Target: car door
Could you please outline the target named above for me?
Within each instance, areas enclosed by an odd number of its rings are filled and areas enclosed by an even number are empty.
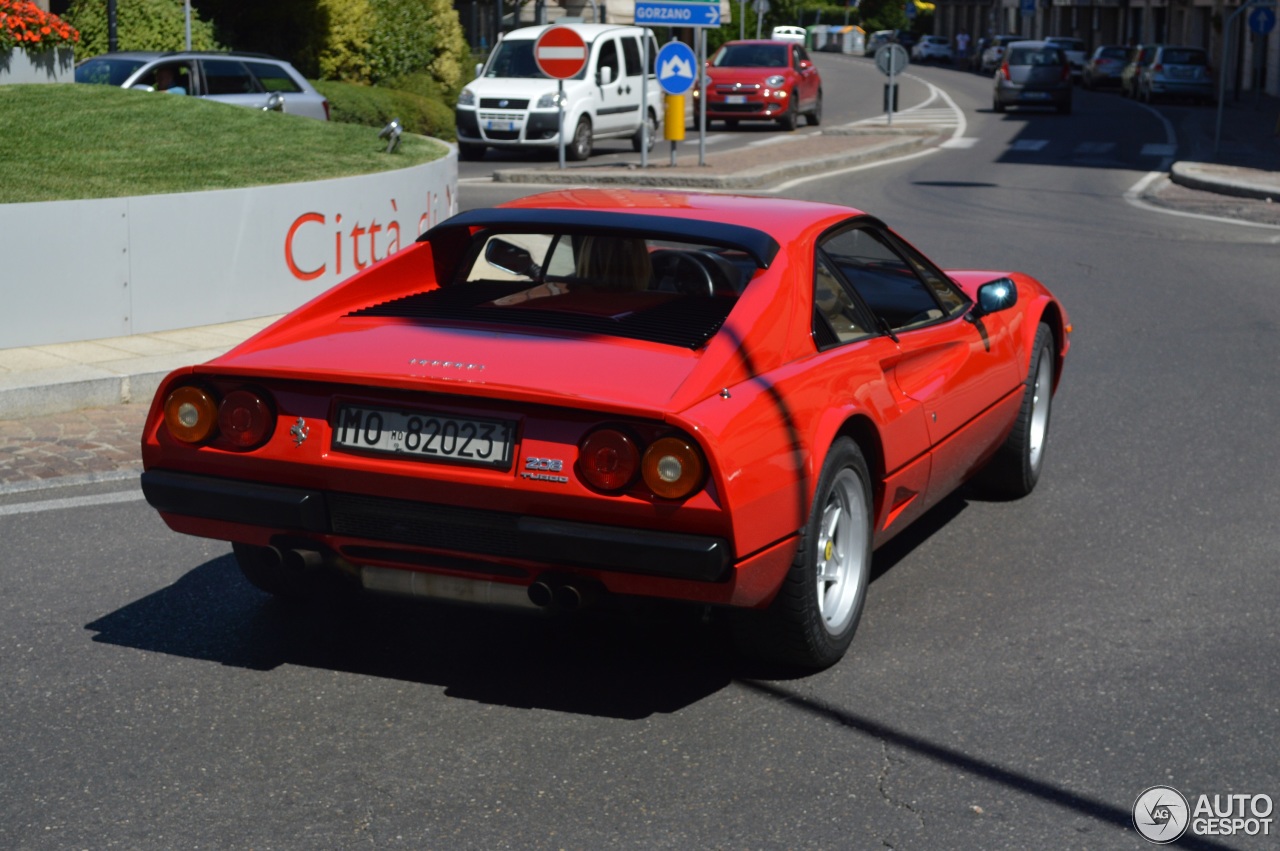
[[[597,135],[618,134],[637,126],[639,112],[640,78],[627,78],[620,40],[617,36],[607,36],[600,39],[596,57],[594,82],[596,87],[598,104],[595,131]],[[638,48],[635,72],[639,73]]]
[[[202,83],[201,95],[211,100],[242,106],[262,109],[267,106],[268,95],[258,83],[256,79],[240,60],[231,58],[217,58],[200,60]]]
[[[816,103],[820,86],[820,75],[811,59],[803,47],[799,45],[791,45],[792,65],[798,75],[798,90],[801,102],[801,111],[809,111],[813,109]]]
[[[874,318],[877,329],[897,342],[897,355],[884,365],[902,396],[920,404],[928,434],[931,458],[927,504],[933,505],[971,474],[1001,435],[1008,413],[1008,402],[1022,382],[1016,356],[1016,343],[1005,314],[993,314],[973,322],[967,315],[973,304],[960,290],[920,254],[881,226],[869,224],[838,231],[823,239],[823,248]]]

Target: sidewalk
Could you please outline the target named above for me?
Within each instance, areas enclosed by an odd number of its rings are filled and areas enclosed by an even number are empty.
[[[22,419],[132,402],[145,409],[163,376],[176,367],[207,361],[252,335],[279,317],[267,317],[217,325],[92,341],[0,350],[0,429]],[[706,166],[699,166],[696,143],[684,142],[675,167],[658,144],[646,169],[585,164],[562,170],[555,166],[501,170],[494,176],[497,181],[557,185],[617,185],[729,191],[761,189],[790,179],[910,154],[941,143],[950,132],[941,127],[887,127],[864,124],[829,128],[804,128],[798,133],[769,137],[769,142],[732,151],[706,152]],[[1232,106],[1222,149],[1210,162],[1197,160],[1174,163],[1166,190],[1157,187],[1147,199],[1162,206],[1202,211],[1208,204],[1219,215],[1280,224],[1280,136],[1275,135],[1275,98],[1261,105]],[[1212,134],[1206,143],[1203,127],[1187,148],[1198,155],[1212,151]],[[1202,118],[1211,135],[1213,126]]]

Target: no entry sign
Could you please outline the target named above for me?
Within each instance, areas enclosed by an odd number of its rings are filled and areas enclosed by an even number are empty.
[[[534,57],[539,69],[550,77],[560,79],[569,79],[578,74],[586,64],[587,56],[586,44],[580,35],[568,27],[559,26],[546,29],[537,39],[534,46]]]

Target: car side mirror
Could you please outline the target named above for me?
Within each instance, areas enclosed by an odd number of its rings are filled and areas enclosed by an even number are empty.
[[[263,107],[263,111],[272,111],[283,112],[285,104],[284,96],[278,92],[273,92],[268,97],[266,103]]]
[[[978,290],[977,297],[977,304],[971,315],[974,319],[1010,308],[1017,304],[1017,287],[1010,278],[1001,278],[981,285]]]
[[[475,72],[474,74],[475,78],[479,78],[482,74],[484,66],[484,63],[477,63],[475,66]]]
[[[613,68],[610,66],[604,66],[598,70],[597,74],[598,80],[598,85],[603,86],[609,85],[613,79]]]
[[[485,250],[485,260],[491,265],[509,274],[534,278],[540,270],[527,249],[502,239],[494,237],[487,243]]]
[[[809,60],[801,60],[799,64],[799,69],[802,71],[808,70],[813,67],[813,63]]]

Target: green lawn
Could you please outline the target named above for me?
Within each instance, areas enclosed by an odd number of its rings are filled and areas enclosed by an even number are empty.
[[[404,135],[398,153],[389,156],[376,128],[330,122],[209,102],[195,98],[80,84],[0,85],[0,203],[97,198],[234,188],[255,185],[316,180],[403,168],[439,158],[447,153],[446,146],[425,137]]]

